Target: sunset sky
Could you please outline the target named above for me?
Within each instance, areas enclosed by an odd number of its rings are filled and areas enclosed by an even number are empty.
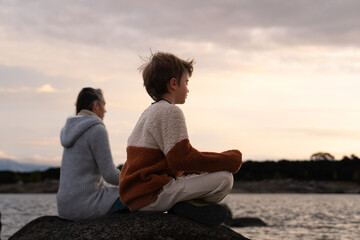
[[[0,0],[0,157],[26,162],[60,165],[62,150],[59,139],[59,135],[67,117],[74,114],[76,97],[81,88],[89,86],[102,89],[107,103],[107,112],[104,121],[108,131],[115,165],[122,163],[126,160],[126,147],[127,139],[141,113],[152,101],[145,91],[138,68],[151,53],[159,51],[171,52],[184,59],[195,59],[194,73],[189,82],[189,93],[186,104],[179,106],[185,113],[191,145],[201,151],[222,151],[235,148],[241,151],[245,160],[277,160],[281,159],[306,160],[315,152],[329,152],[339,160],[345,155],[360,154],[360,1],[342,0],[268,0],[256,1],[246,0],[199,1],[193,0],[171,1],[120,1],[116,0],[92,1],[58,1],[42,0],[32,1]]]

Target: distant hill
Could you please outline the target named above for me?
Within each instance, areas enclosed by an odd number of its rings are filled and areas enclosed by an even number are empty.
[[[54,166],[44,165],[32,164],[28,163],[24,163],[18,162],[13,160],[0,158],[0,171],[4,171],[23,172],[39,171],[43,171]]]

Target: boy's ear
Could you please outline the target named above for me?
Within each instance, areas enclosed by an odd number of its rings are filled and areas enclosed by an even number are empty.
[[[177,82],[176,78],[171,78],[169,82],[169,88],[173,90],[175,90],[177,86]]]

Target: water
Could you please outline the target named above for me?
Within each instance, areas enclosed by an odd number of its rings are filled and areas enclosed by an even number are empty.
[[[298,239],[311,240],[360,240],[360,195],[341,194],[230,194],[224,201],[231,209],[234,217],[259,217],[269,225],[265,227],[232,228],[234,230],[251,239],[256,240],[294,240]],[[57,214],[56,201],[56,194],[0,194],[0,210],[2,214],[2,225],[1,239],[7,239],[18,230],[30,221],[40,216]]]
[[[7,239],[27,223],[36,218],[45,215],[57,215],[56,194],[0,194],[0,207],[2,227],[1,234],[1,240]]]
[[[234,228],[234,230],[251,239],[256,240],[290,239],[323,240],[360,240],[360,195],[334,194],[231,194],[223,201],[228,204],[235,217],[243,217],[247,216],[260,218],[268,224],[268,227],[260,227]]]

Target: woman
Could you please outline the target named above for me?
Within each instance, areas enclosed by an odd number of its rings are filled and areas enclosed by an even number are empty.
[[[106,112],[105,107],[105,101],[101,89],[83,88],[78,96],[76,104],[76,116],[68,118],[65,125],[61,131],[61,143],[64,148],[61,167],[59,190],[57,196],[57,201],[59,217],[71,220],[77,220],[88,219],[97,217],[120,210],[126,209],[119,199],[118,189],[120,172],[114,165],[110,148],[107,131],[102,120]],[[104,180],[108,183],[116,186],[104,186]]]

